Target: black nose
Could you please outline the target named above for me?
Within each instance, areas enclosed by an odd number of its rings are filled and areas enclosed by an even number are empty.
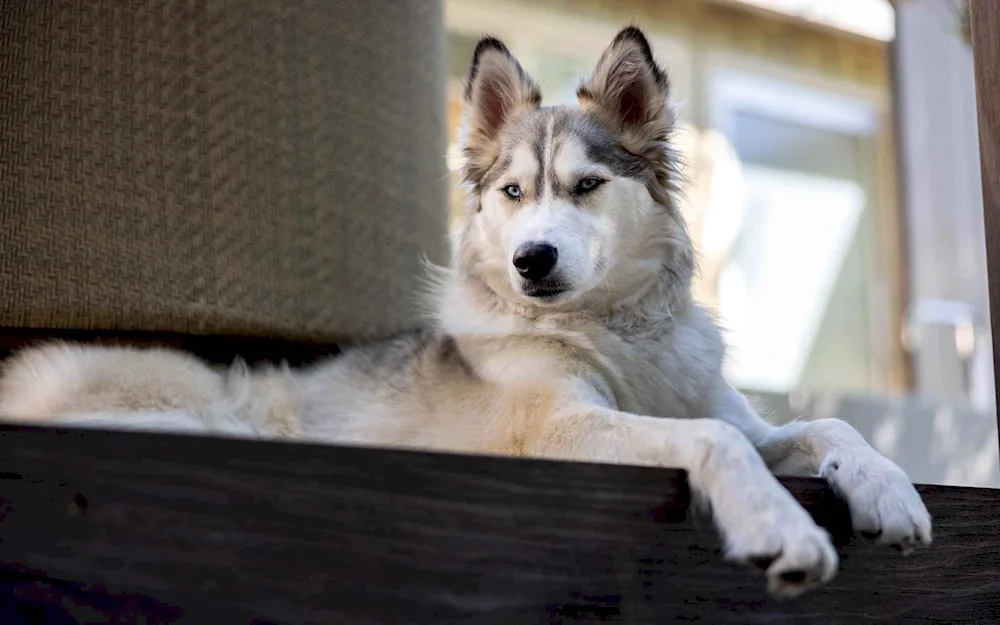
[[[557,249],[552,245],[545,243],[527,243],[518,248],[513,257],[513,263],[521,276],[528,280],[537,281],[546,277],[556,265],[558,256]]]

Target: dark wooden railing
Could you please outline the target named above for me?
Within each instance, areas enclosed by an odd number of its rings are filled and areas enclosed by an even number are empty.
[[[64,612],[85,623],[87,614],[113,614],[119,621],[234,623],[395,623],[464,622],[518,624],[610,619],[633,623],[664,623],[678,618],[717,623],[810,618],[818,622],[883,623],[905,618],[946,622],[1000,620],[1000,490],[920,487],[935,519],[935,544],[907,556],[851,536],[848,511],[819,480],[784,480],[819,522],[830,530],[842,554],[841,570],[831,585],[789,603],[766,598],[761,573],[723,562],[711,524],[688,513],[690,498],[683,472],[630,467],[147,434],[37,429],[0,429],[0,557],[4,595],[41,614]],[[17,623],[0,612],[0,623]]]

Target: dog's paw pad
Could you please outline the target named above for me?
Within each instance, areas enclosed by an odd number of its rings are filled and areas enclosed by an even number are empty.
[[[749,565],[762,571],[767,571],[778,557],[776,556],[768,556],[752,556],[746,559],[746,563]]]

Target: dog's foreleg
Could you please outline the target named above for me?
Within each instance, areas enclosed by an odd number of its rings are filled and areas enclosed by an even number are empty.
[[[730,559],[756,564],[766,570],[769,591],[778,596],[790,597],[831,578],[836,570],[838,559],[828,536],[775,478],[746,438],[734,428],[724,423],[707,419],[687,420],[652,418],[623,413],[596,404],[568,403],[545,419],[531,449],[532,456],[616,463],[651,465],[684,469],[699,500],[709,504]]]
[[[710,408],[711,416],[735,426],[752,442],[772,470],[781,475],[823,476],[849,505],[855,530],[877,537],[880,542],[897,546],[907,551],[918,543],[929,544],[931,540],[931,518],[919,495],[902,469],[873,449],[855,429],[840,419],[822,419],[811,421],[796,421],[777,427],[765,422],[752,407],[746,397],[724,382],[720,382]]]

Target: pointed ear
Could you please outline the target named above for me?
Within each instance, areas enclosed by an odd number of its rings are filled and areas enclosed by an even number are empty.
[[[467,181],[477,183],[496,159],[499,151],[497,141],[500,131],[506,123],[521,113],[538,108],[541,102],[541,93],[535,81],[528,75],[502,42],[492,37],[485,37],[479,41],[474,53],[465,88],[466,115],[462,148],[465,159],[464,174]]]
[[[672,121],[668,106],[669,83],[666,74],[655,62],[647,39],[637,27],[630,26],[622,29],[603,53],[590,78],[579,87],[577,94],[581,107],[596,112],[598,116],[621,132],[628,143],[627,148],[641,154],[646,152],[650,143],[665,142],[669,134]]]

